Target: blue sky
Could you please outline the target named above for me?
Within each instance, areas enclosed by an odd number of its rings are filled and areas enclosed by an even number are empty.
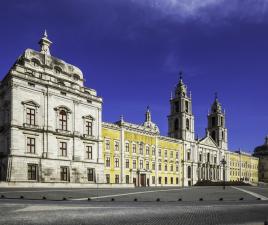
[[[128,122],[142,123],[147,104],[151,107],[153,121],[157,123],[163,135],[167,135],[167,116],[169,112],[169,101],[170,93],[178,81],[178,74],[181,69],[184,73],[184,80],[192,94],[195,119],[195,130],[199,137],[204,136],[207,123],[207,112],[213,101],[215,92],[218,92],[219,99],[226,111],[229,136],[229,146],[232,151],[241,148],[247,151],[251,151],[258,145],[262,144],[265,136],[268,132],[268,90],[268,0],[120,0],[50,0],[46,1],[34,0],[10,0],[1,3],[0,12],[0,78],[3,78],[17,57],[27,48],[39,49],[37,43],[46,28],[52,44],[51,54],[81,68],[86,79],[86,85],[97,90],[99,95],[104,98],[103,113],[103,120],[111,122],[118,120],[122,113]]]

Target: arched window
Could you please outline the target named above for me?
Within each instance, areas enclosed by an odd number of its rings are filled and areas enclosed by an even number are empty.
[[[80,79],[79,75],[75,74],[74,73],[73,78],[75,81],[76,81]]]
[[[190,178],[191,178],[191,166],[188,166],[187,171],[187,177]]]
[[[60,67],[56,66],[54,68],[56,74],[60,74],[62,71],[62,69]]]
[[[35,58],[34,57],[31,61],[32,65],[36,67],[40,66],[40,64],[41,64],[39,60]]]
[[[174,124],[174,129],[176,132],[179,128],[179,120],[177,119],[175,119]]]
[[[59,113],[59,128],[62,130],[67,131],[67,114],[65,110],[61,110]]]
[[[186,120],[186,129],[189,130],[190,128],[190,122],[188,118]]]

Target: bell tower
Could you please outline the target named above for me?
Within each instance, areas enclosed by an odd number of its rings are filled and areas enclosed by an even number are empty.
[[[211,107],[211,109],[208,115],[208,126],[207,130],[212,138],[217,144],[219,147],[219,148],[227,150],[228,148],[227,130],[225,126],[225,112],[222,111],[222,107],[218,100],[218,97],[216,92],[215,95],[215,99]]]
[[[182,72],[180,72],[180,77],[179,82],[176,87],[174,93],[173,92],[171,93],[170,104],[170,114],[168,117],[168,136],[174,138],[191,141],[195,140],[194,139],[194,117],[192,113],[192,102],[191,93],[187,94],[187,87],[183,82],[182,76]]]

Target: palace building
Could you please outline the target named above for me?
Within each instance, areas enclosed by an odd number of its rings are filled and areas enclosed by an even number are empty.
[[[115,123],[102,122],[102,98],[98,97],[97,92],[84,86],[84,76],[80,69],[50,54],[50,47],[51,43],[46,32],[39,42],[41,51],[26,49],[9,71],[0,84],[0,180],[9,183],[78,184],[84,185],[95,184],[114,184],[132,186],[190,186],[201,180],[222,181],[243,181],[253,183],[258,183],[258,158],[242,152],[233,152],[228,150],[228,138],[224,112],[216,95],[207,117],[208,121],[205,138],[195,138],[194,119],[192,108],[192,97],[181,77],[170,99],[170,113],[168,117],[168,136],[162,136],[156,124],[152,121],[152,117],[149,107],[146,109],[144,122],[140,124],[129,123],[122,117]]]

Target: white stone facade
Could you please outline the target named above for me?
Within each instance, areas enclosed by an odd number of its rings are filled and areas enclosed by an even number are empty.
[[[187,92],[187,87],[183,82],[181,76],[179,82],[171,96],[170,103],[170,114],[168,117],[168,135],[173,138],[179,139],[183,141],[184,148],[183,171],[183,186],[189,186],[194,184],[198,181],[205,180],[220,181],[224,180],[229,181],[228,150],[227,152],[228,147],[227,130],[225,127],[225,114],[222,109],[217,97],[212,105],[211,110],[208,115],[208,126],[206,130],[206,135],[203,139],[195,138],[194,123],[194,117],[192,109],[192,94]],[[223,167],[223,158],[226,163]]]
[[[40,52],[28,48],[17,60],[1,83],[0,92],[0,109],[1,115],[0,132],[1,180],[21,182],[27,181],[38,182],[104,183],[103,176],[104,167],[102,157],[102,136],[101,132],[102,114],[102,100],[95,91],[84,86],[84,80],[82,72],[76,67],[50,55],[49,48],[51,43],[45,34],[39,43],[41,47]]]

